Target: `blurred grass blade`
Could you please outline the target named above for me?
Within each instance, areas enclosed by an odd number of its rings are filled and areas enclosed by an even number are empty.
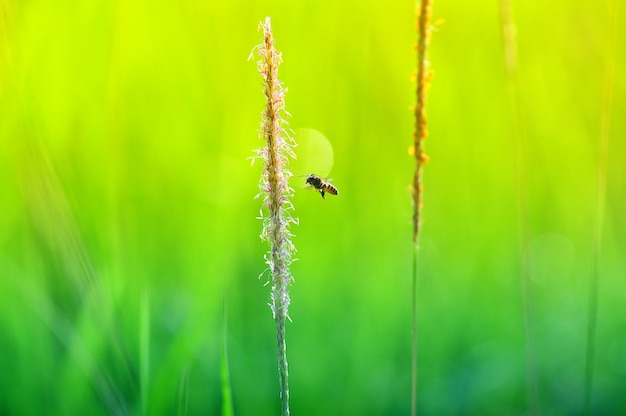
[[[188,404],[189,374],[190,370],[187,364],[183,369],[180,378],[178,392],[178,403],[177,416],[186,416],[188,413]]]
[[[123,364],[125,378],[136,388],[137,384],[136,369],[117,322],[111,319],[112,312],[101,283],[101,278],[97,273],[87,249],[65,191],[53,162],[44,145],[34,140],[28,140],[25,145],[26,158],[23,169],[20,173],[26,207],[30,216],[30,220],[36,232],[36,238],[43,239],[60,264],[63,276],[68,278],[71,283],[68,288],[73,289],[72,298],[75,303],[92,310],[109,339],[112,348]],[[66,284],[65,278],[61,284]]]
[[[99,395],[110,414],[122,416],[130,415],[123,392],[116,384],[115,380],[104,365],[100,362],[93,349],[89,348],[68,317],[57,307],[49,296],[23,272],[17,269],[10,261],[0,258],[3,272],[3,277],[16,292],[45,324],[53,335],[66,349],[72,360],[91,381],[94,388]]]
[[[585,371],[585,397],[584,402],[585,414],[592,415],[593,401],[593,390],[596,332],[598,313],[600,266],[602,251],[602,244],[606,198],[608,155],[612,99],[614,78],[615,54],[617,38],[617,25],[618,5],[617,0],[610,0],[609,15],[609,22],[608,26],[605,71],[603,82],[601,120],[598,148],[596,200],[593,236],[592,268],[589,285],[588,312],[587,339]]]
[[[228,359],[228,343],[227,337],[228,332],[227,309],[226,301],[224,299],[222,321],[223,321],[222,338],[222,350],[220,358],[220,375],[222,398],[222,416],[234,416],[234,409],[232,395],[232,391]]]
[[[517,228],[519,275],[522,304],[526,382],[526,405],[528,413],[532,415],[540,413],[536,353],[534,303],[531,287],[530,276],[524,268],[524,253],[528,240],[528,204],[526,168],[526,148],[524,140],[523,125],[521,118],[518,73],[518,62],[515,24],[512,9],[512,0],[500,0],[500,6],[503,46],[507,93],[511,115],[511,126],[510,131],[515,153],[514,169],[517,210]]]
[[[141,415],[148,415],[147,411],[149,387],[149,382],[150,370],[149,366],[150,362],[150,301],[148,288],[143,291],[141,298],[140,319],[140,385],[141,407]]]

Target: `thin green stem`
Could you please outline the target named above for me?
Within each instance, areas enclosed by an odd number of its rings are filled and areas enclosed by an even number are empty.
[[[281,404],[281,414],[285,416],[289,415],[290,411],[289,406],[288,368],[288,363],[286,355],[285,321],[286,320],[284,314],[277,314],[276,322],[277,334],[278,369],[279,373],[279,380]]]
[[[417,406],[417,354],[418,330],[417,320],[418,316],[417,311],[417,297],[418,293],[417,289],[418,281],[417,276],[418,250],[417,245],[414,245],[413,255],[412,282],[412,362],[411,371],[412,377],[411,414],[416,416]]]

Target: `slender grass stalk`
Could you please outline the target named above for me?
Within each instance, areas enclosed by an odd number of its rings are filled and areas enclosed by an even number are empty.
[[[421,0],[417,13],[418,40],[417,49],[417,56],[416,105],[414,111],[415,116],[414,149],[416,164],[412,187],[413,205],[413,242],[414,246],[413,257],[412,304],[412,373],[411,415],[416,415],[417,409],[417,283],[417,268],[419,241],[419,235],[421,228],[421,218],[423,202],[423,166],[428,159],[424,151],[424,141],[427,136],[426,104],[427,92],[432,74],[427,59],[427,55],[431,32],[431,26],[430,22],[432,10],[432,0]]]
[[[527,225],[528,212],[527,208],[526,159],[526,150],[519,102],[518,63],[514,23],[511,0],[501,0],[500,4],[504,59],[507,91],[512,118],[511,132],[515,154],[516,198],[517,208],[518,254],[520,268],[519,278],[520,278],[525,345],[526,385],[526,403],[528,415],[540,414],[538,389],[534,321],[534,305],[529,276],[523,269],[524,259],[524,250],[527,245],[528,238]]]
[[[610,123],[615,60],[615,54],[617,38],[617,8],[618,4],[617,0],[610,0],[607,45],[607,54],[602,96],[602,108],[597,167],[596,201],[593,236],[592,268],[589,285],[587,336],[585,375],[585,387],[584,412],[589,416],[592,412],[593,384],[596,330],[598,315],[598,298],[600,274],[600,258],[601,254],[605,207]]]
[[[258,68],[263,80],[266,107],[262,114],[262,121],[260,134],[266,145],[257,151],[257,155],[265,163],[260,182],[260,189],[268,215],[263,215],[263,227],[260,239],[270,242],[270,249],[265,258],[272,276],[271,307],[276,324],[279,381],[280,387],[281,411],[282,416],[289,415],[288,363],[286,353],[285,324],[287,319],[290,300],[288,289],[293,280],[290,269],[295,249],[291,241],[290,225],[297,222],[289,213],[293,207],[290,201],[293,191],[287,183],[292,175],[286,167],[290,158],[296,158],[291,148],[296,144],[286,131],[286,122],[283,117],[286,113],[284,107],[284,89],[278,79],[278,67],[282,61],[282,55],[276,51],[269,17],[259,25],[264,35],[264,40],[257,50],[259,57]]]

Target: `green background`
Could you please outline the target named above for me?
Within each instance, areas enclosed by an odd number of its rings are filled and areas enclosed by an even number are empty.
[[[334,149],[333,181],[341,195],[323,200],[294,176],[297,258],[287,334],[292,415],[406,415],[410,413],[411,283],[412,257],[410,184],[415,163],[406,152],[412,142],[416,29],[413,2],[321,1],[317,2],[1,0],[0,9],[0,413],[9,415],[146,414],[221,414],[226,384],[231,386],[235,415],[266,415],[279,413],[275,334],[263,272],[266,245],[260,241],[258,186],[260,166],[247,159],[263,142],[257,137],[264,98],[256,64],[245,59],[262,38],[256,27],[265,16],[272,16],[276,45],[285,58],[278,75],[288,89],[286,104],[291,128],[315,128],[327,137]],[[599,141],[602,117],[610,117],[605,214],[599,257],[599,281],[593,406],[598,415],[626,413],[626,241],[624,156],[626,152],[626,32],[618,19],[611,107],[603,107],[611,11],[605,3],[557,0],[514,3],[519,51],[518,118],[512,106],[505,68],[498,1],[434,1],[433,20],[446,19],[433,32],[430,55],[434,76],[429,94],[424,216],[419,259],[419,411],[428,415],[578,414],[583,410],[589,286],[592,275]],[[307,163],[325,163],[328,155],[309,153]],[[221,376],[226,356],[231,382]]]

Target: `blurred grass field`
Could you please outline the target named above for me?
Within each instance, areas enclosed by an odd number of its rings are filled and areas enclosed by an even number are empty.
[[[264,268],[257,195],[260,167],[247,159],[262,142],[257,135],[264,99],[255,63],[245,60],[259,40],[258,21],[271,15],[278,49],[284,54],[279,76],[288,89],[286,105],[292,129],[311,128],[321,132],[333,146],[332,178],[341,195],[324,199],[304,186],[303,172],[294,171],[297,258],[287,337],[293,415],[408,415],[410,410],[411,282],[411,203],[408,188],[415,164],[406,151],[412,142],[416,29],[413,2],[287,2],[0,0],[0,413],[9,415],[222,414],[220,359],[226,341],[235,415],[277,415],[279,406],[274,327],[264,278],[257,278]],[[538,392],[534,404],[541,414],[579,414],[583,408],[589,284],[591,274],[600,128],[611,12],[605,3],[553,0],[544,3],[514,2],[519,64],[518,79],[520,130],[524,153],[523,189],[519,189],[515,121],[508,94],[498,1],[458,2],[434,0],[434,19],[446,19],[433,33],[429,58],[435,74],[428,99],[429,137],[426,142],[425,201],[419,265],[419,413],[426,415],[512,415],[529,413],[528,390]],[[626,177],[623,158],[626,153],[626,36],[619,8],[611,107],[606,207],[600,264],[593,406],[594,414],[626,414],[626,279]],[[528,308],[524,308],[522,274],[528,278]],[[328,163],[309,152],[305,166]],[[519,216],[517,199],[522,194],[524,215]]]

